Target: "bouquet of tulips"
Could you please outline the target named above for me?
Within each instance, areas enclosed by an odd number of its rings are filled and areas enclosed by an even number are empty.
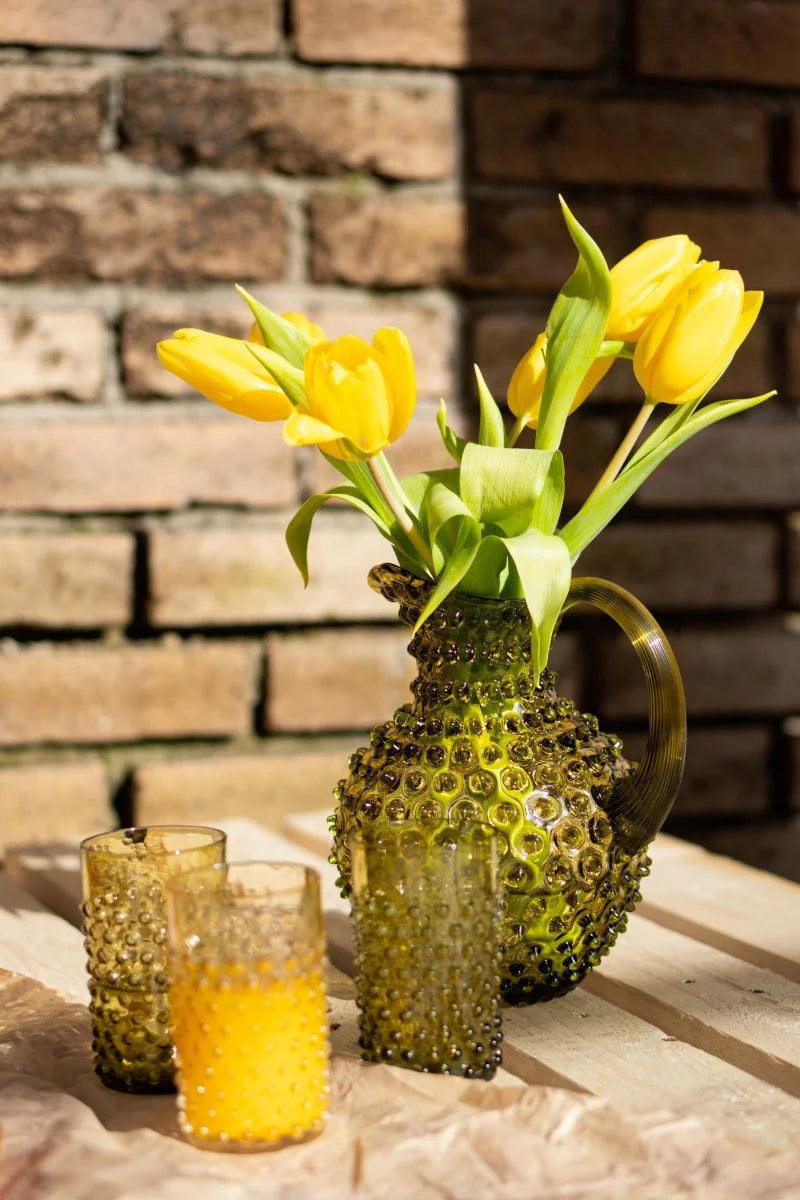
[[[577,266],[553,304],[545,328],[513,372],[506,399],[513,420],[506,420],[476,365],[480,412],[478,441],[463,440],[448,424],[443,400],[436,421],[454,467],[397,478],[384,452],[406,430],[417,400],[412,352],[405,334],[394,328],[379,329],[370,345],[354,335],[328,340],[322,330],[300,314],[278,315],[240,288],[256,322],[246,341],[186,328],[157,346],[162,365],[222,407],[260,421],[283,421],[284,440],[292,446],[315,445],[346,481],[306,501],[287,526],[287,545],[304,579],[308,580],[307,545],[314,514],[328,500],[348,503],[365,514],[393,546],[399,563],[434,584],[418,623],[422,623],[453,589],[491,598],[524,598],[530,613],[533,668],[542,670],[577,558],[668,454],[708,425],[758,404],[773,394],[703,403],[757,319],[764,294],[745,290],[740,273],[700,259],[700,248],[682,234],[647,241],[609,270],[601,251],[562,201],[563,216],[578,253]],[[568,416],[584,401],[617,359],[629,359],[643,394],[643,407],[590,495],[573,518],[560,525],[565,489],[565,464],[559,448]],[[642,433],[660,404],[667,412],[637,448]],[[526,426],[535,429],[535,447],[521,448],[516,443]]]

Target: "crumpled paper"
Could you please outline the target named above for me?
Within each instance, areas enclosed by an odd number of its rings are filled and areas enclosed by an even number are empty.
[[[616,1200],[727,1200],[731,1195],[756,1198],[798,1197],[800,1159],[720,1134],[699,1122],[656,1113],[645,1118],[625,1116],[604,1100],[563,1089],[525,1085],[505,1075],[489,1084],[432,1076],[361,1062],[352,1054],[352,1030],[343,1029],[342,1053],[334,1053],[331,1116],[322,1137],[303,1145],[255,1155],[229,1155],[199,1150],[179,1140],[173,1096],[125,1096],[102,1088],[90,1063],[88,1011],[27,977],[0,970],[0,1196],[5,1200],[248,1200],[363,1200],[566,1200],[607,1197]]]

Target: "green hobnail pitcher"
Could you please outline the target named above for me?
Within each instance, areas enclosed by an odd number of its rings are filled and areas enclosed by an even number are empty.
[[[349,774],[335,789],[337,808],[330,820],[342,894],[350,892],[349,838],[358,828],[408,821],[430,838],[447,837],[464,821],[485,820],[498,831],[502,854],[500,871],[504,892],[502,992],[505,1004],[524,1004],[561,995],[576,985],[611,948],[640,897],[640,881],[650,868],[646,850],[673,804],[683,772],[686,726],[684,693],[674,655],[655,619],[631,594],[600,579],[574,579],[564,608],[587,601],[611,616],[630,639],[646,674],[651,727],[640,765],[632,765],[623,755],[620,739],[601,733],[596,719],[556,693],[556,673],[546,668],[537,681],[530,665],[530,621],[525,603],[452,593],[414,635],[409,646],[419,671],[411,686],[414,699],[371,732],[369,745],[350,756]],[[400,609],[400,618],[413,627],[433,586],[395,565],[383,564],[370,571],[369,584]]]

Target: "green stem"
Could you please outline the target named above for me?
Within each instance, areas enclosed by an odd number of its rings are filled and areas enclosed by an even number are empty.
[[[601,477],[588,498],[587,503],[609,486],[619,474],[655,407],[655,402],[646,400]]]
[[[632,359],[635,351],[635,343],[618,340],[603,341],[597,354],[597,358],[623,358]]]
[[[508,436],[508,447],[513,447],[516,443],[524,429],[529,425],[529,417],[524,415],[517,418]]]
[[[380,494],[432,577],[435,577],[430,550],[422,538],[410,516],[404,507],[397,493],[391,486],[382,466],[389,467],[382,455],[365,460]],[[379,456],[383,463],[378,462]]]

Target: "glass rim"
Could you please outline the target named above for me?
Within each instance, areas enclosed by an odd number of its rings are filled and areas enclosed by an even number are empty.
[[[148,855],[154,857],[178,856],[215,846],[226,841],[228,835],[218,827],[194,824],[159,824],[135,825],[112,830],[103,831],[89,836],[80,842],[79,848],[82,853],[115,853],[115,848],[128,835],[139,833],[146,835],[150,830],[159,833],[187,833],[213,835],[194,845],[148,849]],[[104,844],[110,839],[111,845]],[[138,844],[131,841],[132,846]]]
[[[196,894],[197,888],[192,886],[192,880],[208,879],[210,872],[228,871],[232,868],[289,868],[298,873],[302,873],[305,882],[314,881],[321,891],[322,878],[319,870],[309,865],[289,860],[264,860],[249,859],[245,860],[224,861],[193,868],[166,882],[166,891],[175,894]],[[227,899],[246,902],[269,897],[273,890],[263,886],[257,890],[245,895],[233,895],[226,887],[216,894],[226,895]]]

